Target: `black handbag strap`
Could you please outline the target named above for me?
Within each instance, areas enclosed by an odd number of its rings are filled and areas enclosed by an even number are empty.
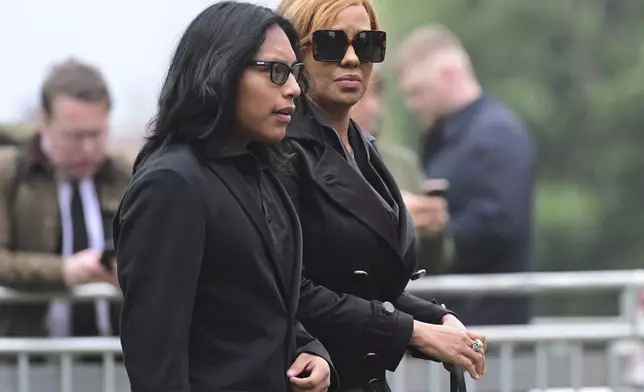
[[[455,366],[456,367],[455,371],[450,373],[450,392],[466,392],[466,388],[464,372],[459,367]]]

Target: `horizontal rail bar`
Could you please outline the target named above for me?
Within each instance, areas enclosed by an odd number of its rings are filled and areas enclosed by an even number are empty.
[[[0,354],[15,354],[19,353],[40,354],[59,354],[63,353],[74,354],[97,354],[110,353],[117,354],[122,352],[120,339],[115,337],[59,338],[16,338],[0,338]]]
[[[567,272],[544,272],[495,274],[434,276],[410,282],[407,288],[411,293],[426,294],[467,294],[490,293],[517,294],[552,292],[559,292],[613,290],[628,288],[644,288],[644,270],[621,270],[619,271],[589,271]]]
[[[517,294],[552,292],[557,292],[613,290],[629,288],[644,288],[644,270],[622,270],[616,271],[543,272],[470,275],[455,275],[427,277],[410,282],[407,288],[410,292],[420,294],[467,294],[490,293]],[[54,298],[59,298],[77,301],[86,301],[98,299],[106,299],[117,301],[122,298],[120,290],[112,285],[99,283],[78,286],[66,292],[32,292],[20,291],[0,286],[0,302],[23,303],[46,302]]]
[[[620,322],[595,325],[585,323],[565,325],[541,325],[473,327],[472,330],[485,335],[490,345],[508,343],[521,344],[519,343],[532,344],[550,342],[605,342],[638,337],[644,339],[644,326],[636,327],[631,324]],[[108,353],[121,353],[121,347],[119,338],[108,338],[98,337],[96,338],[0,338],[0,354],[36,353],[41,354],[58,354],[62,353],[79,354]]]
[[[531,344],[545,342],[605,342],[609,341],[644,337],[644,326],[638,326],[625,322],[617,322],[613,323],[592,324],[584,323],[549,325],[538,324],[519,326],[497,326],[467,327],[471,330],[485,335],[488,342],[492,344],[513,343],[527,343]]]
[[[58,299],[68,299],[77,302],[89,301],[99,299],[106,299],[114,301],[118,301],[122,299],[122,295],[119,289],[110,284],[102,283],[80,285],[70,290],[62,292],[38,292],[20,291],[0,286],[0,302],[5,303],[45,303],[50,301],[55,298]]]

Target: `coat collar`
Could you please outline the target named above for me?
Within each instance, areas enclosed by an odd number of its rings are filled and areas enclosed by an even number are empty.
[[[315,142],[322,144],[331,140],[339,138],[328,120],[326,116],[318,106],[309,101],[304,101],[299,106],[287,130],[287,138],[290,138],[304,141]],[[376,140],[374,136],[361,130],[359,126],[352,120],[350,120],[350,126],[358,130],[361,137],[366,142],[372,143]]]
[[[459,141],[471,131],[471,125],[474,121],[475,117],[479,114],[482,108],[492,102],[492,96],[485,91],[480,97],[451,115],[442,118],[421,135],[421,143],[422,149],[420,158],[424,161],[432,155],[438,150],[446,146],[456,145]]]
[[[304,158],[305,164],[309,165],[308,170],[319,189],[341,209],[347,212],[377,234],[400,256],[404,255],[414,241],[414,231],[399,190],[393,178],[382,161],[373,144],[375,137],[361,130],[352,120],[350,125],[358,134],[363,146],[366,150],[370,168],[379,175],[399,207],[399,218],[398,227],[392,225],[391,219],[367,181],[343,156],[338,135],[329,125],[323,113],[312,104],[308,110],[298,110],[287,132],[287,137],[301,143],[310,143],[318,146],[322,151],[314,163]],[[300,154],[307,154],[301,149]]]

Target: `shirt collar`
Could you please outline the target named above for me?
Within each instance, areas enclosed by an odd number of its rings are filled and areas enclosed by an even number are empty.
[[[440,139],[441,143],[448,143],[456,141],[469,131],[470,127],[468,125],[482,106],[490,99],[487,93],[484,92],[481,96],[456,112],[439,120],[430,130],[429,133],[435,137]]]
[[[309,100],[300,104],[303,106],[297,110],[291,123],[288,130],[288,136],[297,139],[306,139],[313,140],[324,143],[325,137],[324,131],[331,131],[338,136],[322,109]],[[349,127],[349,131],[356,130],[360,136],[368,141],[372,142],[376,140],[374,136],[367,132],[363,132],[354,120],[350,120]],[[326,130],[320,128],[327,128]]]

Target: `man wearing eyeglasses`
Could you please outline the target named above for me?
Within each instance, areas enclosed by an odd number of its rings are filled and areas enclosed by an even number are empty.
[[[71,59],[55,66],[46,78],[41,91],[41,113],[36,134],[29,141],[18,147],[4,147],[0,154],[0,285],[23,291],[61,291],[85,283],[115,284],[114,260],[105,249],[111,247],[111,220],[129,179],[130,168],[125,164],[107,155],[107,146],[110,106],[110,95],[102,76],[94,67]],[[119,309],[103,301],[72,304],[54,300],[51,304],[3,305],[0,314],[0,336],[92,336],[117,334]]]

